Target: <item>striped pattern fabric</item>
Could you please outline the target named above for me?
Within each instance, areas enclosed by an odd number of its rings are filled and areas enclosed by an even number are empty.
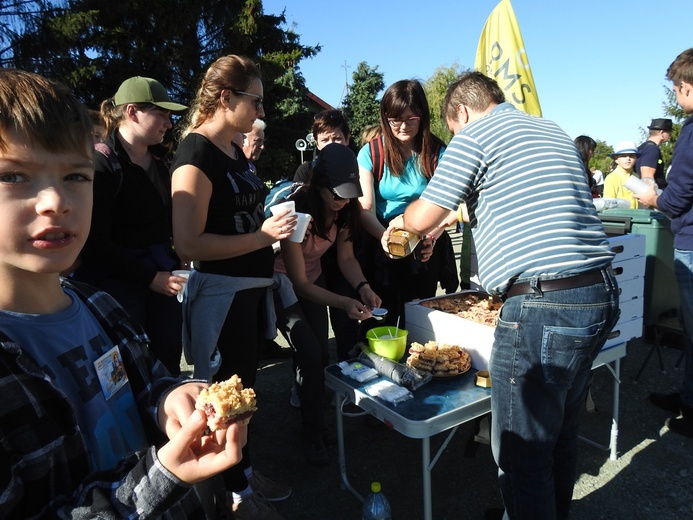
[[[466,201],[470,212],[470,223],[477,254],[480,281],[485,290],[493,294],[504,294],[512,282],[529,278],[572,275],[609,264],[613,256],[608,247],[603,227],[594,207],[581,160],[571,139],[553,122],[522,113],[507,102],[494,108],[489,115],[470,124],[456,135],[450,143],[432,179],[421,198],[447,209],[456,209],[460,202]]]

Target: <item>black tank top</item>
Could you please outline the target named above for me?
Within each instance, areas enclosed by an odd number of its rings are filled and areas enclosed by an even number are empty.
[[[220,235],[237,235],[255,232],[260,229],[264,220],[264,200],[268,190],[260,178],[253,173],[241,149],[234,144],[238,159],[231,159],[202,134],[190,133],[181,142],[176,153],[171,170],[172,171],[183,165],[190,164],[201,170],[212,184],[212,193],[209,203],[205,232]],[[272,247],[269,246],[237,257],[221,260],[199,262],[198,269],[202,272],[232,276],[272,278],[274,256]]]

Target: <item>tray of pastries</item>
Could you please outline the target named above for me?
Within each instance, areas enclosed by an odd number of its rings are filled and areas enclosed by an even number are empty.
[[[485,325],[495,327],[502,304],[500,298],[485,293],[477,292],[468,292],[446,297],[423,301],[419,304],[422,306],[458,316]]]
[[[423,372],[431,373],[434,378],[444,378],[455,377],[464,373],[471,367],[471,357],[466,349],[456,345],[440,344],[435,341],[429,341],[422,345],[417,342],[413,342],[410,346],[409,351],[409,355],[406,361],[407,366],[411,367]]]

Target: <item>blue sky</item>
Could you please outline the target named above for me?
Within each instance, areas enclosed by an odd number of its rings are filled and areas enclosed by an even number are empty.
[[[649,0],[585,0],[579,1],[511,0],[521,30],[544,117],[554,120],[572,137],[585,134],[614,146],[620,140],[641,141],[650,119],[664,116],[662,105],[666,100],[665,88],[671,85],[665,78],[667,67],[681,51],[693,46],[689,22],[693,17],[693,1],[654,2]],[[339,106],[345,85],[360,62],[364,61],[384,74],[385,85],[407,78],[428,79],[438,67],[457,64],[465,68],[473,68],[479,37],[483,26],[498,0],[352,0],[346,1],[262,0],[265,14],[279,14],[286,9],[287,28],[293,26],[303,45],[322,45],[322,50],[314,59],[301,61],[300,68],[311,91],[334,106]]]

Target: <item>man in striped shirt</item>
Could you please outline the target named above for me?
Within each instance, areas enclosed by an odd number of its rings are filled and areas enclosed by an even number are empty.
[[[499,468],[499,481],[507,518],[538,519],[567,518],[575,479],[579,418],[593,361],[618,318],[618,288],[610,267],[613,256],[591,198],[582,163],[571,139],[555,123],[523,113],[507,102],[497,83],[478,72],[470,72],[451,85],[443,104],[443,114],[454,136],[421,198],[410,205],[403,216],[393,220],[387,233],[397,227],[425,235],[462,202],[466,202],[477,255],[480,282],[486,291],[505,298],[496,330],[490,364],[492,384],[492,449]]]

